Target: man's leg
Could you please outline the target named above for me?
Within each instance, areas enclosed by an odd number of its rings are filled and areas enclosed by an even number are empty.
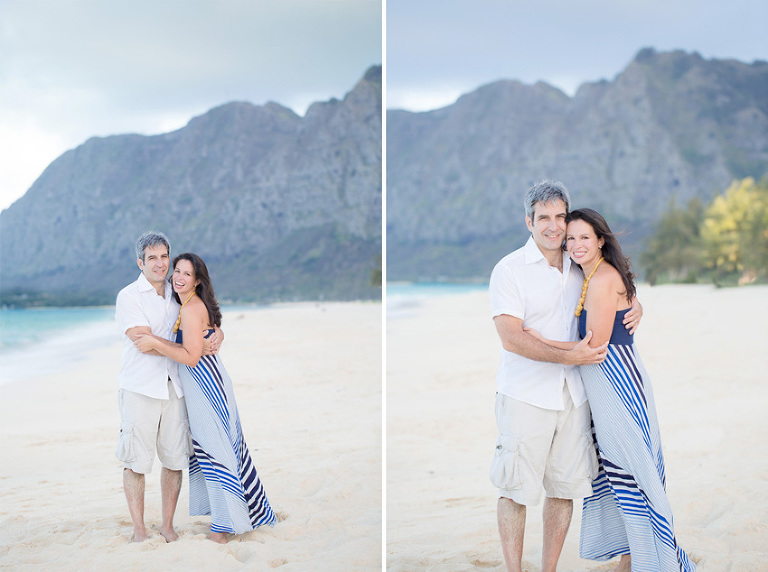
[[[155,450],[154,445],[156,438],[155,434],[160,412],[158,400],[128,390],[120,389],[118,401],[121,418],[121,432],[115,456],[123,463],[123,482],[130,515],[134,526],[133,542],[145,541],[148,537],[144,521],[145,497],[145,475],[151,472]]]
[[[134,526],[134,533],[132,537],[132,542],[140,542],[148,538],[144,522],[144,504],[145,476],[130,469],[123,469],[123,482],[130,515]]]
[[[168,543],[178,539],[178,534],[176,534],[173,525],[173,520],[180,492],[182,481],[182,470],[174,471],[163,467],[161,473],[162,520],[161,533]]]
[[[552,441],[544,479],[544,486],[547,493],[544,504],[543,521],[542,572],[555,572],[572,517],[574,498],[583,498],[592,494],[592,473],[596,474],[597,462],[594,449],[591,445],[590,428],[590,414],[587,402],[578,407],[574,406],[567,384],[564,384],[563,391],[564,409],[558,412],[557,428]]]
[[[572,517],[573,501],[569,499],[560,499],[547,497],[544,502],[543,517],[543,529],[542,572],[555,572]]]
[[[174,531],[173,521],[182,483],[183,468],[188,467],[188,457],[191,452],[188,448],[189,436],[186,407],[184,399],[177,396],[173,383],[169,379],[167,383],[169,394],[169,399],[163,402],[157,437],[157,451],[162,464],[161,481],[162,517],[161,533],[168,543],[178,539],[178,534]]]
[[[521,572],[521,568],[526,514],[526,507],[502,496],[497,502],[497,518],[503,553],[508,572]]]

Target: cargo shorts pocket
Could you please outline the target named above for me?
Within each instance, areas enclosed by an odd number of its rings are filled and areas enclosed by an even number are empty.
[[[520,473],[520,448],[519,443],[512,436],[503,434],[498,437],[496,445],[494,459],[493,459],[489,476],[493,485],[500,489],[513,490],[520,488],[522,485],[522,481]]]
[[[136,460],[137,439],[134,433],[133,425],[129,423],[121,423],[120,433],[115,454],[118,460],[124,463],[131,463]]]

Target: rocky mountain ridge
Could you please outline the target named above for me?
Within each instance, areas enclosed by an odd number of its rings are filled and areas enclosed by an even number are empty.
[[[5,302],[33,298],[52,304],[63,299],[73,303],[112,303],[118,290],[138,275],[133,246],[137,237],[146,230],[161,230],[171,238],[172,252],[195,251],[207,261],[220,299],[250,301],[378,298],[381,290],[371,284],[371,276],[380,263],[382,194],[381,181],[382,98],[381,66],[373,66],[342,100],[313,103],[303,117],[274,102],[259,107],[246,102],[227,103],[195,118],[179,131],[155,136],[119,135],[89,140],[55,160],[22,198],[0,214],[0,292]]]
[[[486,279],[496,261],[526,240],[522,197],[533,182],[545,178],[562,180],[571,191],[573,207],[594,207],[605,215],[615,231],[623,231],[622,242],[630,254],[637,254],[655,222],[673,201],[682,204],[694,196],[707,200],[725,189],[732,180],[750,176],[759,178],[768,174],[768,62],[747,64],[731,60],[705,60],[699,55],[679,51],[663,53],[644,48],[614,80],[582,85],[573,98],[542,82],[532,86],[509,80],[495,81],[459,98],[452,106],[418,114],[395,109],[387,111],[387,267],[389,280]]]

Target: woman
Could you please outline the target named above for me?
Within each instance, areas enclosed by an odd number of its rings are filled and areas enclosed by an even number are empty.
[[[173,262],[172,284],[177,301],[181,304],[180,314],[174,330],[177,344],[152,335],[141,336],[134,344],[143,352],[155,351],[183,365],[179,369],[189,418],[193,449],[189,470],[191,515],[212,515],[210,539],[220,543],[228,542],[226,534],[239,534],[252,530],[261,525],[274,525],[276,518],[264,492],[243,437],[231,381],[218,355],[201,356],[204,339],[213,333],[215,326],[221,326],[221,315],[206,266],[199,256],[186,252],[176,257]]]
[[[567,217],[566,249],[585,274],[582,296],[575,313],[579,318],[579,332],[582,337],[591,330],[590,346],[597,347],[610,340],[608,355],[603,364],[580,367],[592,415],[600,468],[598,476],[593,482],[593,496],[584,499],[580,551],[581,557],[596,560],[607,560],[622,555],[616,572],[692,572],[695,568],[674,538],[672,513],[665,491],[664,467],[659,431],[650,379],[633,344],[633,336],[622,326],[622,320],[636,292],[630,265],[604,218],[592,209],[573,210]],[[543,340],[551,345],[567,349],[576,344]],[[528,332],[542,340],[538,332]]]

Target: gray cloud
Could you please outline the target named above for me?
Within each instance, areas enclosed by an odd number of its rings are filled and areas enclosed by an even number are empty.
[[[387,0],[387,73],[388,107],[397,107],[412,101],[438,101],[441,90],[446,99],[500,78],[517,79],[529,84],[543,79],[571,94],[581,83],[614,78],[643,47],[670,50],[698,51],[704,57],[733,58],[748,62],[768,58],[768,35],[764,32],[768,18],[768,4],[757,0],[734,0],[727,3],[716,0],[677,0],[670,2],[655,0],[612,2],[593,0],[570,2],[563,0],[484,0],[477,2],[458,0]]]

